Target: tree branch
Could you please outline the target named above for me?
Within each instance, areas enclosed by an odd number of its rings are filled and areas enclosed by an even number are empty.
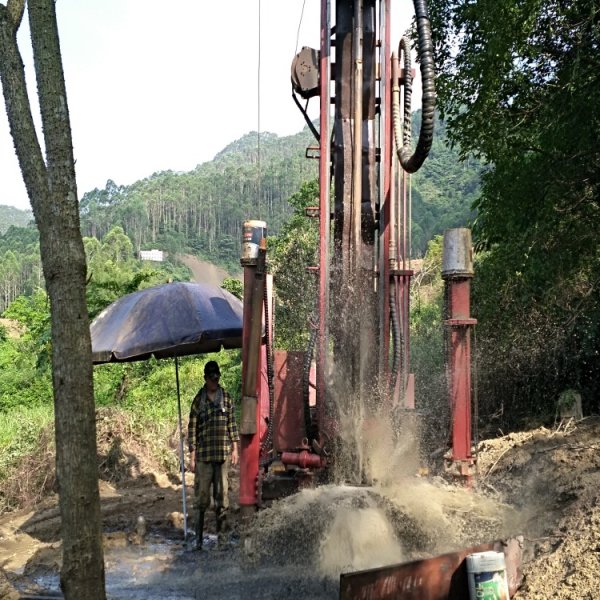
[[[53,193],[61,186],[60,202],[66,201],[65,207],[70,204],[70,208],[77,207],[74,162],[70,121],[67,102],[67,96],[60,50],[54,3],[53,0],[29,0],[28,8],[35,69],[37,82],[45,145],[48,177]],[[74,225],[78,226],[78,211],[73,216],[77,221]],[[67,199],[70,193],[74,194],[74,198]],[[72,211],[66,209],[64,217]],[[52,34],[48,35],[49,30]]]
[[[47,191],[46,168],[34,124],[28,96],[23,62],[17,43],[15,25],[9,9],[4,5],[0,4],[0,78],[11,134],[15,144],[15,148],[29,197],[37,220],[40,214],[35,210],[39,207],[39,199]],[[24,0],[9,0],[8,6],[13,8],[14,13],[18,13],[18,6]]]
[[[16,33],[20,25],[24,13],[25,5],[25,0],[8,0],[6,7],[7,12],[14,29],[12,30]]]

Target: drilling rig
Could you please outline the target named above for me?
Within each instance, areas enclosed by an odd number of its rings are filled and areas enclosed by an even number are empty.
[[[244,271],[244,324],[240,502],[249,512],[267,496],[309,484],[342,463],[347,466],[343,477],[357,484],[369,478],[360,454],[338,441],[341,417],[364,428],[381,411],[391,414],[414,409],[414,382],[409,363],[409,302],[412,271],[409,264],[407,190],[408,174],[416,172],[426,159],[432,144],[435,103],[433,52],[429,20],[425,0],[414,0],[418,54],[422,88],[422,119],[417,144],[411,142],[411,101],[413,76],[410,41],[403,37],[395,47],[391,45],[392,0],[321,0],[320,48],[303,48],[293,60],[291,70],[292,94],[316,139],[306,156],[319,159],[319,203],[307,212],[318,221],[320,239],[317,264],[312,267],[318,282],[317,316],[309,346],[305,353],[272,352],[270,284],[265,268],[267,223],[251,220],[244,225],[242,260]],[[301,101],[319,100],[319,129],[311,123]]]
[[[318,220],[319,240],[317,264],[308,267],[317,279],[316,315],[305,352],[273,351],[273,305],[272,282],[266,268],[267,222],[247,221],[243,228],[244,305],[240,482],[240,507],[247,518],[262,502],[326,480],[359,485],[374,483],[362,447],[371,427],[386,418],[394,435],[403,435],[401,426],[415,418],[415,386],[410,364],[409,327],[411,271],[409,233],[409,179],[425,162],[432,145],[435,105],[433,45],[425,0],[414,0],[416,47],[421,76],[422,106],[420,130],[416,144],[411,141],[412,82],[416,72],[411,63],[411,41],[404,37],[391,46],[392,0],[321,0],[320,48],[303,48],[293,59],[291,69],[292,95],[315,138],[305,155],[319,160],[319,203],[307,209],[307,216]],[[446,455],[449,472],[470,486],[473,473],[471,418],[470,339],[475,320],[470,317],[470,279],[473,275],[470,231],[456,228],[445,233],[442,275],[445,281],[445,328],[447,376],[451,422],[451,448]],[[340,598],[463,598],[466,593],[465,557],[471,552],[503,551],[512,573],[511,592],[516,589],[520,545],[514,540],[487,544],[425,560],[341,575]],[[319,101],[320,115],[317,127],[310,121],[306,108],[311,98]],[[344,425],[355,428],[350,436]]]

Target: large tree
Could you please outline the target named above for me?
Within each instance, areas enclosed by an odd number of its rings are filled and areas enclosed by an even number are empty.
[[[25,0],[8,0],[7,4],[0,4],[0,75],[11,132],[23,176],[40,234],[40,248],[44,275],[51,306],[53,382],[55,408],[56,462],[62,524],[63,552],[61,586],[67,599],[105,598],[104,567],[101,533],[100,503],[97,475],[95,414],[93,393],[91,347],[88,316],[85,299],[86,263],[80,228],[71,132],[59,42],[54,0],[29,0],[28,11],[45,150],[44,158],[34,125],[26,86],[24,69],[16,36],[24,11]]]
[[[440,107],[450,135],[465,154],[474,153],[488,162],[474,231],[480,248],[486,249],[475,284],[480,333],[487,334],[488,351],[499,350],[488,362],[497,385],[497,397],[520,399],[524,409],[531,410],[530,400],[554,400],[562,388],[574,387],[583,391],[591,408],[597,408],[600,340],[600,144],[600,6],[597,0],[486,0],[475,2],[460,0],[429,0],[436,50]]]

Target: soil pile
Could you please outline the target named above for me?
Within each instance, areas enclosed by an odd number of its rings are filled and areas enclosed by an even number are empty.
[[[480,486],[500,495],[519,512],[523,521],[522,530],[529,544],[524,584],[516,597],[529,600],[576,600],[600,598],[598,575],[600,568],[600,417],[590,417],[576,423],[571,420],[562,422],[553,430],[542,428],[527,432],[510,434],[501,438],[481,442],[479,458]]]

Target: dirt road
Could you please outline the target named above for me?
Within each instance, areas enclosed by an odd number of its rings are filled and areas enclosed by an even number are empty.
[[[196,256],[188,254],[184,254],[182,255],[178,255],[179,260],[185,264],[192,272],[192,281],[199,283],[208,283],[208,284],[220,286],[224,279],[231,276],[225,270],[209,262],[200,260]]]

